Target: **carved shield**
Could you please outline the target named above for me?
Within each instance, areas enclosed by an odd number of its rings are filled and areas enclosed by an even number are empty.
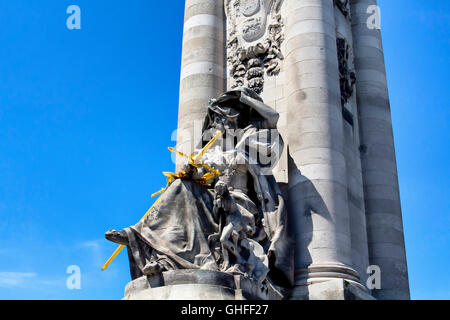
[[[260,9],[260,0],[242,0],[242,5],[241,3],[243,15],[244,14],[247,17],[249,17],[257,13]]]
[[[243,17],[236,20],[242,20],[237,22],[239,27],[241,31],[241,35],[244,40],[250,42],[254,41],[258,39],[263,36],[266,30],[267,18],[268,14],[274,0],[243,0],[240,4]]]

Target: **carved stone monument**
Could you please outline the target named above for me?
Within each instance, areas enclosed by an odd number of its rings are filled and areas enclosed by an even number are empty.
[[[236,229],[221,235],[213,242],[218,246],[188,263],[198,267],[210,263],[221,276],[191,274],[189,284],[202,283],[206,286],[216,283],[227,292],[224,297],[238,297],[243,288],[235,283],[248,283],[245,292],[253,297],[265,298],[281,296],[297,299],[409,299],[409,287],[390,108],[380,30],[368,26],[371,9],[378,3],[374,0],[186,0],[181,75],[177,149],[188,155],[196,150],[205,133],[203,122],[217,103],[210,101],[233,89],[243,93],[240,110],[253,108],[246,96],[279,114],[277,129],[284,142],[284,149],[277,157],[277,165],[272,168],[277,184],[269,183],[271,194],[280,196],[274,207],[279,209],[283,199],[288,216],[286,224],[292,235],[293,244],[285,246],[294,250],[293,287],[288,295],[281,289],[289,286],[289,281],[276,282],[291,272],[284,268],[277,268],[270,250],[256,240],[254,232],[262,224],[253,211],[245,215],[239,210],[227,215],[220,230]],[[224,184],[213,188],[216,195],[205,197],[196,184],[182,180],[174,182],[169,197],[187,192],[198,195],[202,200],[202,208],[193,208],[212,219],[216,213],[203,209],[212,207],[217,195],[227,195]],[[180,283],[170,262],[160,266],[139,264],[134,253],[137,275],[161,268],[167,271],[153,283]],[[381,271],[381,289],[368,290],[367,283],[369,266],[378,266]],[[244,169],[235,168],[243,177],[225,184],[229,187],[237,183],[244,199],[257,190],[244,189]],[[127,230],[129,238],[144,233],[144,240],[153,245],[142,230],[138,227]],[[220,113],[231,121],[236,110],[224,108]],[[178,170],[185,168],[187,160],[180,156],[177,161]],[[259,208],[264,208],[264,200],[257,198],[251,202]],[[211,223],[205,234],[215,233],[217,227]],[[270,227],[266,226],[267,241],[272,242]],[[217,292],[208,287],[209,296],[217,298]],[[228,277],[243,277],[232,284]],[[259,289],[270,294],[263,296],[256,294]],[[235,245],[246,254],[236,254]],[[129,287],[128,296],[136,292]],[[247,120],[236,127],[242,129]],[[234,266],[241,274],[231,271]],[[207,242],[199,247],[209,248]],[[159,261],[157,256],[149,261]]]
[[[239,87],[209,102],[196,157],[191,159],[178,174],[169,175],[168,186],[148,216],[137,224],[122,231],[109,230],[105,235],[108,240],[127,246],[132,280],[126,291],[126,299],[176,299],[187,298],[208,299],[279,299],[286,298],[293,285],[294,271],[294,247],[288,231],[287,211],[281,191],[272,174],[272,168],[277,163],[284,144],[276,129],[279,114],[263,103],[261,98],[252,90]]]

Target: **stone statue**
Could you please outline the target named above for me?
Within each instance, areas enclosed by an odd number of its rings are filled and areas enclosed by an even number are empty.
[[[271,172],[282,150],[283,143],[276,129],[279,114],[263,103],[262,99],[251,90],[241,87],[210,101],[203,129],[203,138],[198,148],[202,148],[218,130],[222,135],[204,155],[201,161],[221,173],[203,184],[198,183],[198,177],[204,176],[205,170],[187,164],[184,171],[188,173],[185,178],[173,181],[166,190],[161,199],[146,218],[137,224],[122,231],[109,230],[105,235],[108,240],[127,246],[132,279],[155,275],[167,271],[191,269],[210,270],[246,277],[263,286],[269,284],[284,288],[291,287],[293,283],[293,246],[288,234],[287,213],[280,190]]]

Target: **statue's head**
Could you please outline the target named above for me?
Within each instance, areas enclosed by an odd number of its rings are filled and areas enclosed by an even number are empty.
[[[242,151],[242,154],[246,154],[248,163],[258,165],[261,174],[271,175],[273,167],[277,163],[283,148],[283,141],[276,129],[279,116],[278,112],[264,103],[261,97],[252,90],[244,87],[241,87],[224,93],[216,99],[211,99],[209,103],[202,133],[202,139],[198,147],[204,147],[219,130],[223,133],[218,142],[224,151]],[[250,145],[254,146],[258,145],[260,147],[250,149]]]
[[[228,92],[216,99],[211,100],[208,106],[208,113],[205,122],[204,129],[215,129],[223,131],[228,130],[234,130],[243,129],[251,125],[255,117],[259,117],[251,102],[248,101],[244,98],[246,97],[255,101],[262,103],[262,100],[253,90],[245,88],[240,88]]]
[[[230,105],[223,105],[221,106],[217,106],[211,109],[211,128],[224,132],[227,130],[235,130],[239,129],[239,118],[241,114],[241,110]]]

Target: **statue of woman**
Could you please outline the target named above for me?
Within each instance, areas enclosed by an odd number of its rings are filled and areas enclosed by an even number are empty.
[[[184,170],[189,173],[187,178],[178,179],[171,183],[158,203],[147,217],[136,225],[120,231],[111,230],[105,234],[108,240],[127,246],[130,263],[130,269],[133,280],[144,275],[151,275],[165,271],[181,269],[203,269],[243,275],[261,283],[268,281],[282,287],[291,287],[293,282],[293,247],[287,231],[287,213],[280,190],[272,174],[272,169],[276,164],[282,149],[283,143],[276,129],[279,114],[263,103],[261,98],[250,89],[240,88],[228,92],[210,102],[203,129],[203,140],[197,148],[201,149],[219,129],[223,134],[206,153],[202,158],[203,162],[221,173],[202,184],[195,182],[206,173],[205,169],[198,169],[188,164]]]

